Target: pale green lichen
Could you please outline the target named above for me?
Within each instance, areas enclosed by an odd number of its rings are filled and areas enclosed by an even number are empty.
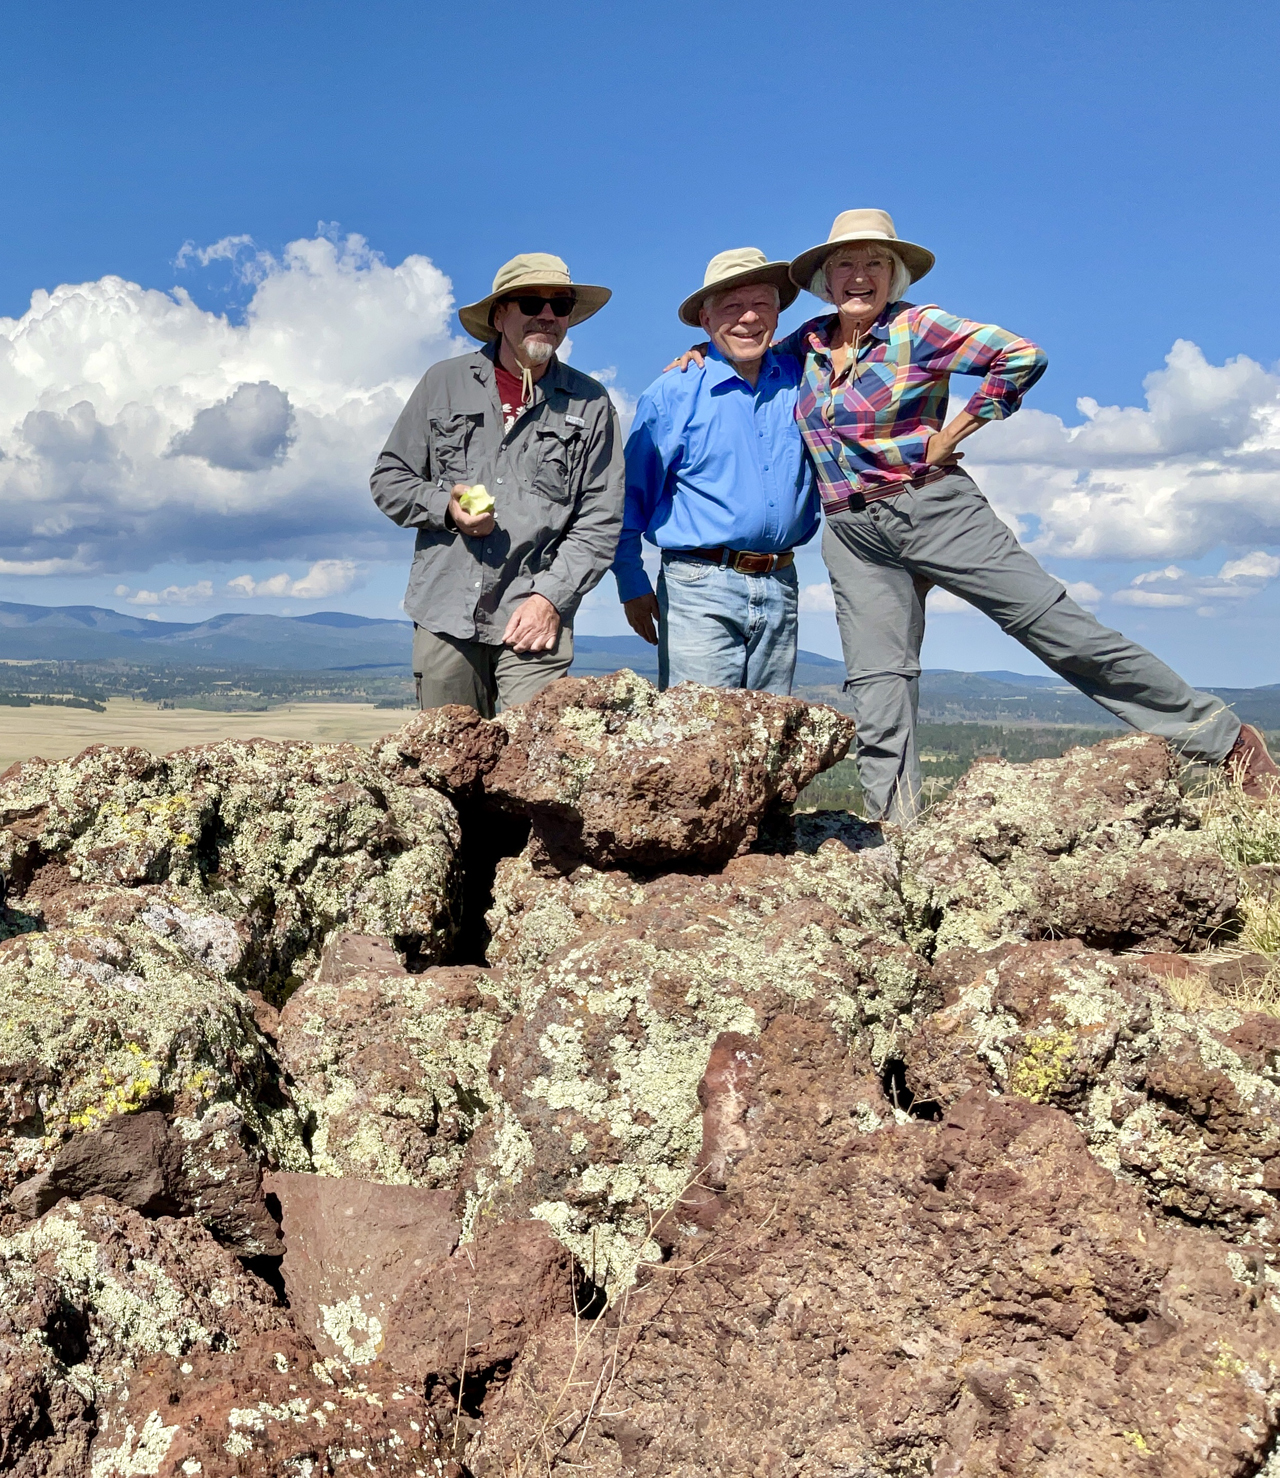
[[[7,1004],[0,1021],[0,1060],[25,1065],[31,1086],[15,1081],[12,1101],[28,1103],[38,1114],[39,1134],[30,1133],[22,1119],[0,1122],[0,1184],[10,1185],[46,1167],[68,1134],[97,1127],[112,1114],[133,1112],[160,1101],[180,1116],[198,1118],[217,1102],[233,1102],[252,1135],[286,1167],[309,1168],[299,1120],[289,1105],[267,1106],[262,1099],[273,1068],[267,1043],[256,1026],[244,995],[213,970],[191,959],[176,942],[136,922],[111,928],[95,923],[11,939],[0,956],[0,996]]]
[[[91,1466],[91,1478],[147,1478],[158,1473],[175,1436],[180,1429],[177,1425],[170,1427],[164,1425],[157,1411],[151,1411],[139,1432],[129,1423],[120,1444],[113,1448],[95,1449]]]
[[[1135,735],[1025,766],[993,762],[975,766],[945,801],[904,842],[902,887],[913,929],[933,933],[937,952],[960,948],[986,949],[1011,940],[1050,937],[1096,938],[1102,942],[1158,938],[1182,947],[1202,941],[1233,922],[1238,893],[1236,881],[1178,792],[1168,760],[1162,769],[1148,736]]]
[[[360,1294],[354,1293],[347,1299],[331,1305],[320,1304],[318,1309],[322,1326],[326,1334],[338,1347],[349,1362],[356,1365],[368,1364],[377,1358],[383,1343],[383,1326],[378,1318],[361,1307]]]
[[[451,1185],[457,1177],[465,1147],[489,1108],[488,1062],[507,1015],[499,1010],[444,1004],[434,996],[432,974],[366,978],[354,974],[338,984],[316,979],[292,1001],[280,1043],[283,1060],[294,1080],[293,1100],[311,1124],[311,1157],[316,1172],[332,1176],[352,1175],[386,1184]],[[361,1050],[375,1041],[380,1052],[400,1047],[415,1076],[409,1084],[398,1071],[386,1077],[362,1065]]]
[[[140,1259],[130,1268],[131,1287],[99,1262],[98,1246],[81,1224],[84,1213],[77,1203],[64,1203],[28,1229],[0,1239],[0,1293],[6,1306],[18,1306],[20,1294],[30,1286],[37,1266],[49,1269],[62,1287],[93,1308],[95,1324],[109,1332],[110,1343],[123,1357],[162,1352],[178,1357],[197,1344],[208,1344],[212,1332],[187,1311],[189,1301],[159,1265]],[[30,1330],[26,1339],[43,1345],[43,1334]]]

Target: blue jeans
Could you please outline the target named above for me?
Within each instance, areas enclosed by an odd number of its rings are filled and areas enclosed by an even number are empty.
[[[796,663],[798,630],[798,581],[794,565],[766,575],[743,574],[676,552],[664,552],[656,591],[660,610],[659,643],[659,686],[663,689],[686,680],[723,688],[744,688],[789,695]]]

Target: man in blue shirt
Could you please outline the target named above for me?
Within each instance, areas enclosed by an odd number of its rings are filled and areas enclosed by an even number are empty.
[[[774,355],[770,349],[780,313],[797,295],[784,263],[769,263],[761,251],[745,248],[722,253],[709,263],[702,288],[680,305],[680,320],[705,331],[712,344],[701,367],[663,375],[642,394],[626,452],[626,499],[623,530],[613,568],[629,624],[645,641],[658,645],[660,687],[690,680],[714,686],[790,693],[797,652],[798,588],[792,550],[814,536],[820,512],[812,470],[793,416],[802,370],[795,358]],[[641,559],[641,537],[663,551],[656,597]]]

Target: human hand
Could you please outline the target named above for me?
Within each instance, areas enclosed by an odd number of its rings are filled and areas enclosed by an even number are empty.
[[[545,597],[535,593],[517,606],[503,634],[502,642],[520,653],[553,650],[556,645],[561,623],[557,608]]]
[[[658,645],[657,624],[659,620],[659,608],[656,595],[652,591],[623,603],[624,613],[631,629],[647,643],[653,645]]]
[[[955,450],[954,445],[944,432],[935,432],[929,438],[925,451],[925,463],[932,466],[957,466],[965,454]]]
[[[711,345],[707,340],[692,347],[683,354],[663,368],[665,373],[677,368],[683,373],[692,364],[699,368],[703,367],[706,355]]]
[[[455,527],[463,534],[470,537],[483,537],[492,532],[495,526],[495,519],[492,511],[481,515],[473,515],[466,512],[459,503],[459,496],[469,490],[470,484],[453,484],[447,512]]]

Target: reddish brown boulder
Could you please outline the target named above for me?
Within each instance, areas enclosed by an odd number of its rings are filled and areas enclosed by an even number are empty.
[[[108,1198],[92,1197],[83,1202],[64,1201],[36,1221],[0,1235],[0,1448],[5,1472],[80,1478],[89,1471],[84,1458],[98,1418],[118,1388],[154,1358],[189,1360],[195,1353],[236,1349],[260,1337],[270,1341],[292,1337],[287,1316],[268,1285],[249,1272],[195,1220],[149,1219]]]
[[[830,1023],[860,1063],[884,1065],[935,999],[928,966],[884,926],[894,896],[884,875],[832,840],[812,856],[745,856],[710,877],[664,876],[646,885],[631,902],[614,893],[610,907],[627,908],[622,922],[594,927],[554,949],[539,968],[517,977],[522,1010],[496,1040],[489,1066],[490,1113],[469,1145],[461,1180],[469,1214],[545,1219],[599,1281],[628,1280],[638,1246],[647,1246],[654,1217],[663,1215],[697,1176],[704,1122],[698,1091],[714,1041],[724,1032],[751,1038],[784,1013]],[[537,907],[525,912],[523,933],[537,928]],[[578,886],[593,890],[593,878],[579,878]]]
[[[1044,941],[1003,950],[986,960],[970,958],[946,1008],[924,1019],[904,1050],[907,1084],[920,1099],[947,1105],[974,1089],[1012,1093],[1071,1112],[1100,1164],[1142,1187],[1155,1208],[1276,1254],[1280,1247],[1280,1095],[1274,1068],[1280,1051],[1280,1021],[1231,1009],[1181,1012],[1147,967],[1148,956],[1109,956],[1071,941]]]
[[[417,713],[401,729],[374,744],[375,759],[383,772],[398,785],[427,785],[454,796],[470,796],[479,792],[507,742],[507,730],[464,705],[447,705]]]
[[[243,1118],[232,1104],[218,1104],[199,1119],[181,1120],[178,1127],[171,1126],[164,1114],[154,1111],[109,1117],[100,1129],[76,1135],[57,1154],[50,1169],[20,1184],[9,1197],[15,1209],[27,1217],[37,1217],[65,1198],[80,1200],[93,1195],[107,1196],[145,1215],[195,1216],[225,1244],[245,1256],[280,1255],[279,1228],[265,1205],[259,1156],[248,1136]]]
[[[147,1360],[116,1399],[103,1406],[91,1454],[92,1478],[135,1478],[142,1473],[166,1478],[265,1478],[357,1472],[413,1478],[461,1478],[462,1470],[450,1455],[418,1389],[379,1364],[351,1372],[335,1364],[321,1365],[310,1345],[291,1334],[249,1340],[233,1353],[197,1351],[180,1361],[164,1355]]]
[[[1011,940],[1075,937],[1099,947],[1197,948],[1235,921],[1241,883],[1177,788],[1179,762],[1162,739],[1136,733],[1023,766],[995,760],[978,762],[924,823],[908,833],[903,844],[903,891],[920,929],[934,931],[939,952],[964,947],[983,950]]]
[[[327,1175],[429,1187],[453,1184],[466,1144],[489,1105],[487,1067],[492,1047],[509,1013],[500,988],[486,971],[473,966],[445,966],[413,974],[402,965],[389,941],[341,934],[330,942],[317,974],[292,996],[281,1014],[278,1043],[281,1062],[291,1078],[291,1095],[312,1123],[311,1154],[316,1169]]]
[[[268,1177],[267,1191],[279,1201],[286,1250],[282,1270],[293,1323],[323,1354],[353,1365],[365,1365],[382,1355],[393,1314],[407,1287],[454,1249],[461,1229],[452,1212],[452,1193],[402,1185],[390,1186],[343,1178],[282,1173]]]
[[[405,1288],[394,1312],[386,1342],[385,1361],[423,1389],[440,1425],[448,1431],[456,1423],[463,1441],[470,1438],[523,1352],[550,1326],[565,1316],[590,1315],[595,1291],[586,1285],[569,1252],[539,1221],[481,1225],[475,1238],[421,1274]]]
[[[1137,1194],[1096,1165],[1066,1114],[1024,1100],[970,1095],[941,1122],[906,1121],[863,1132],[853,1114],[855,1069],[826,1027],[779,1016],[760,1038],[759,1113],[750,1121],[752,1146],[728,1174],[727,1205],[712,1231],[680,1240],[663,1266],[643,1270],[639,1287],[596,1324],[547,1330],[493,1403],[466,1459],[476,1478],[495,1478],[531,1456],[550,1474],[589,1469],[631,1478],[693,1478],[712,1467],[720,1475],[871,1473],[902,1478],[930,1472],[960,1478],[1006,1473],[1046,1478],[1111,1478],[1118,1473],[1204,1478],[1255,1473],[1273,1444],[1280,1394],[1274,1359],[1280,1319],[1233,1248],[1202,1232],[1170,1229],[1150,1217]]]
[[[713,689],[685,683],[664,693],[626,670],[606,678],[566,679],[551,686],[530,702],[499,717],[510,740],[485,783],[488,794],[530,816],[535,837],[556,865],[643,868],[719,865],[751,846],[770,812],[789,805],[812,778],[844,756],[854,735],[852,720],[834,710],[764,693]]]

